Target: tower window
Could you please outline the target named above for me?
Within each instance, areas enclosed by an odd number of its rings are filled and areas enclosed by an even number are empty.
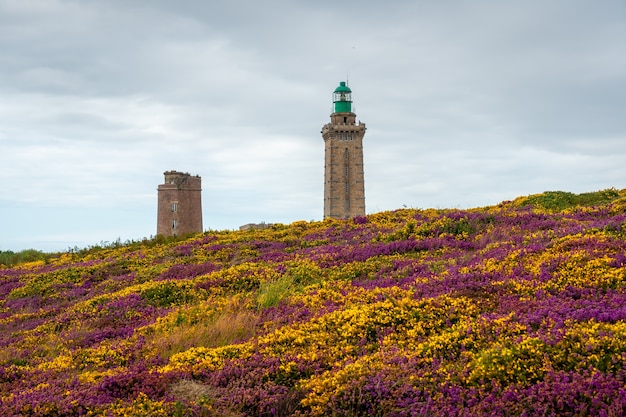
[[[172,202],[171,205],[171,211],[173,212],[177,212],[177,207],[178,203],[176,202]]]
[[[173,219],[172,222],[172,229],[177,229],[178,225],[178,223],[177,219]]]
[[[347,118],[348,117],[344,116],[344,124],[348,123],[347,122]]]

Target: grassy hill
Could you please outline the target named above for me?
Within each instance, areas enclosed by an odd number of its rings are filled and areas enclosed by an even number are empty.
[[[611,416],[626,415],[626,189],[581,194],[549,192],[474,210],[395,210],[344,221],[298,222],[262,230],[212,232],[173,241],[161,239],[76,251],[0,269],[0,416],[289,416],[431,416],[532,415]]]

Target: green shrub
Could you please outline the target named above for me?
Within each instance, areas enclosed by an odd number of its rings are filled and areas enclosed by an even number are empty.
[[[10,267],[27,262],[40,261],[40,260],[46,262],[55,255],[53,254],[47,254],[37,250],[33,249],[27,249],[19,252],[7,251],[0,251],[0,266]]]
[[[541,194],[533,195],[519,199],[520,205],[530,205],[546,209],[552,211],[559,211],[578,206],[594,206],[607,204],[619,198],[620,194],[618,190],[612,188],[603,190],[578,194],[560,191],[548,191]]]

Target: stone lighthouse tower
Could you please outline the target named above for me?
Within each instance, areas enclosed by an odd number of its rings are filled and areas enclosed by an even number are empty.
[[[324,194],[324,218],[331,218],[342,219],[365,215],[364,169],[363,164],[363,149],[362,142],[366,129],[365,124],[360,122],[356,123],[356,114],[352,112],[352,105],[351,90],[343,81],[333,92],[333,103],[334,111],[330,116],[331,122],[323,126],[322,133],[325,144],[325,171]]]
[[[170,236],[184,235],[191,233],[198,233],[203,231],[202,222],[201,189],[201,177],[192,175],[176,171],[164,171],[165,183],[158,186],[158,202],[157,235]]]

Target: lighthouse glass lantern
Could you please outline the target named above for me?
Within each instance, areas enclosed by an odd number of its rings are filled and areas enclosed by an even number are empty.
[[[342,81],[338,87],[335,90],[333,94],[334,112],[337,113],[350,113],[352,110],[351,89]]]

